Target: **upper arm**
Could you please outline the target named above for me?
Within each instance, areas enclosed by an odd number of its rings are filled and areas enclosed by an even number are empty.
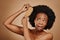
[[[17,26],[18,25],[8,24],[4,24],[7,28],[13,32],[18,34],[23,35],[23,27]]]

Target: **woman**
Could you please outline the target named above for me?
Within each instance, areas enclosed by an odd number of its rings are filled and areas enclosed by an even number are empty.
[[[11,31],[21,35],[25,37],[25,40],[53,40],[53,35],[51,33],[45,32],[44,30],[49,29],[51,28],[55,20],[55,15],[54,12],[52,11],[52,9],[49,8],[50,8],[44,5],[38,5],[38,6],[31,7],[29,4],[26,4],[18,11],[12,15],[4,22],[4,24],[8,29],[11,30]],[[20,27],[11,23],[14,21],[15,18],[18,17],[21,13],[26,12],[26,15],[23,18],[22,20],[23,27]],[[29,21],[32,26],[32,27],[35,27],[35,29],[31,30],[31,29],[28,29],[27,22],[28,22],[27,19],[29,17]],[[32,10],[29,9],[31,8]],[[27,15],[27,13],[29,14]],[[32,11],[32,14],[31,11]],[[29,10],[30,10],[30,11]]]

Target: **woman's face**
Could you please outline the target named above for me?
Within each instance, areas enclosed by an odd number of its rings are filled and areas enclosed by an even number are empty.
[[[44,29],[47,24],[48,20],[48,16],[44,13],[38,13],[36,16],[35,21],[34,19],[35,27],[36,29],[40,31]]]

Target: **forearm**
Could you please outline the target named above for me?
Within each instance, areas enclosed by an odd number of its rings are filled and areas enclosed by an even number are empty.
[[[18,15],[22,13],[22,11],[20,10],[18,11],[17,12],[13,14],[9,17],[7,19],[4,23],[5,24],[10,24]]]
[[[21,21],[23,21],[23,24],[24,28],[23,26],[24,30],[24,34],[25,40],[31,40],[28,27],[27,25],[28,23],[27,22],[27,18],[25,18]]]
[[[29,31],[27,28],[27,27],[24,26],[24,34],[25,40],[31,40],[30,36]]]

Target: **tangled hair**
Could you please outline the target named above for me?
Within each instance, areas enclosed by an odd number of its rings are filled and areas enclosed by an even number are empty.
[[[48,17],[48,21],[46,27],[43,29],[50,29],[52,27],[55,20],[55,16],[56,17],[52,9],[45,5],[37,5],[39,6],[35,6],[34,5],[33,10],[30,16],[29,17],[29,21],[33,28],[34,26],[35,28],[35,24],[34,21],[36,17],[37,14],[40,13],[45,13]]]

